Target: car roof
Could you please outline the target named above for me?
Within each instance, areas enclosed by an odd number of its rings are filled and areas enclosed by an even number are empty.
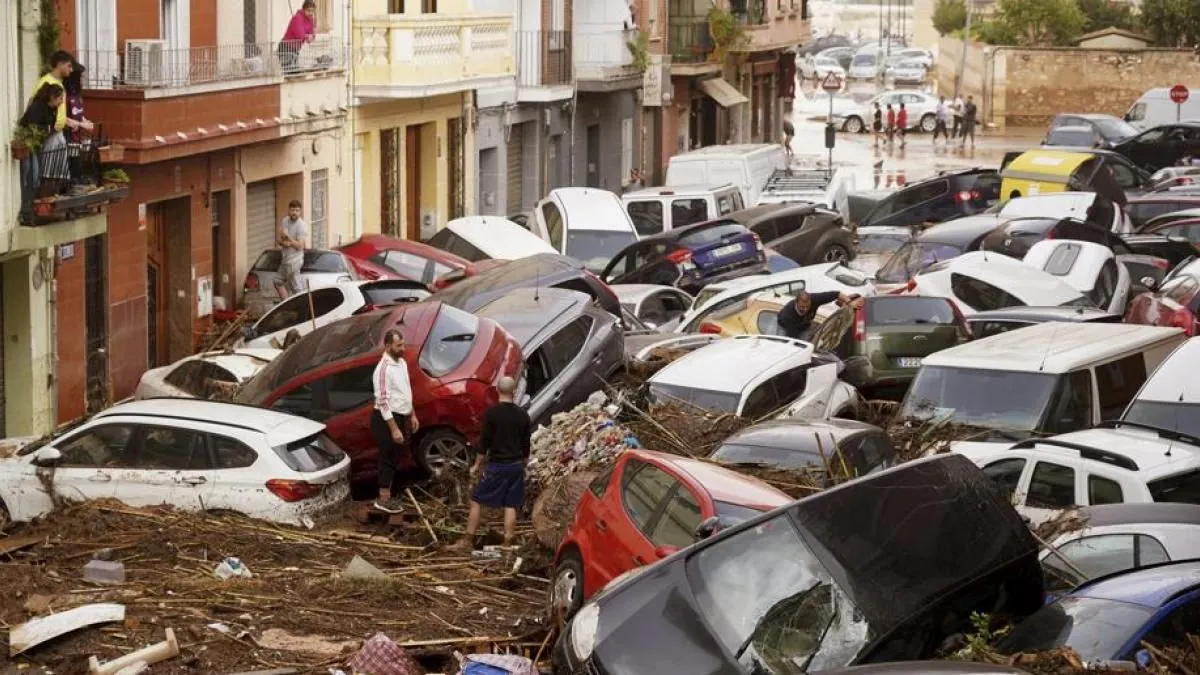
[[[1187,560],[1125,571],[1084,583],[1069,595],[1126,602],[1156,608],[1162,606],[1181,594],[1200,586],[1200,560]]]
[[[552,246],[530,231],[511,221],[497,216],[468,216],[449,221],[445,227],[479,248],[490,257],[501,259],[518,259],[528,256],[531,252],[556,252]]]
[[[531,279],[544,288],[567,279],[586,276],[584,264],[574,259],[555,252],[536,254],[515,260],[455,283],[434,293],[429,299],[444,301],[456,307],[473,309],[479,307],[481,302],[485,302],[509,289],[527,285]]]
[[[798,438],[806,436],[817,436],[824,443],[831,438],[835,444],[852,435],[873,430],[883,432],[879,427],[863,422],[835,418],[821,421],[783,420],[771,420],[750,426],[728,437],[723,443],[797,450],[807,452],[809,448],[799,447]],[[833,445],[825,446],[825,451],[831,455],[833,451]]]
[[[552,287],[542,288],[523,287],[514,289],[492,300],[474,312],[477,316],[494,320],[516,339],[523,349],[549,327],[565,319],[572,318],[590,303],[591,297],[583,292]]]
[[[1024,447],[1028,446],[1041,452],[1079,457],[1078,451],[1044,442],[1053,440],[1108,452],[1133,461],[1140,476],[1149,481],[1178,473],[1181,468],[1191,468],[1195,466],[1200,447],[1194,446],[1183,440],[1175,441],[1170,439],[1175,435],[1168,429],[1161,435],[1154,431],[1136,427],[1119,425],[1115,426],[1103,426],[1066,433],[1043,439],[1033,438],[1017,445]],[[1133,469],[1113,464],[1126,470]]]
[[[1078,288],[1085,283],[1091,284],[1097,280],[1097,276],[1104,264],[1110,260],[1115,260],[1115,256],[1110,248],[1101,244],[1088,241],[1060,239],[1046,239],[1036,242],[1030,247],[1023,259],[1026,263],[1052,275]],[[1077,248],[1078,252],[1066,274],[1053,274],[1046,270],[1058,251],[1065,248]]]
[[[164,423],[173,420],[214,424],[238,428],[253,432],[263,433],[271,446],[280,446],[322,432],[326,425],[306,418],[271,409],[241,404],[220,402],[191,398],[152,398],[118,404],[95,415],[92,419],[100,419],[131,416],[161,419]]]
[[[1120,525],[1153,524],[1194,524],[1200,526],[1200,505],[1194,504],[1149,502],[1147,503],[1129,503],[1109,504],[1083,507],[1079,510],[1086,527],[1096,527]]]
[[[1082,297],[1082,293],[1061,279],[1014,258],[993,252],[981,251],[970,251],[923,270],[916,275],[917,295],[921,292],[922,279],[937,278],[954,274],[966,275],[1002,289],[1024,302],[1041,301],[1062,304]]]
[[[1091,363],[1110,360],[1121,355],[1138,351],[1183,334],[1182,329],[1128,324],[1048,322],[971,341],[934,353],[924,358],[923,366],[942,366],[1030,372],[1065,373]]]
[[[811,344],[774,336],[756,335],[743,335],[715,341],[680,357],[655,373],[648,382],[719,392],[740,393],[765,374],[812,353]]]
[[[968,322],[985,321],[1000,321],[1009,320],[1014,321],[1047,322],[1051,321],[1078,322],[1098,321],[1106,317],[1118,316],[1101,309],[1089,307],[1027,306],[1019,306],[978,312],[966,318]]]
[[[563,209],[563,220],[565,229],[617,231],[632,231],[633,227],[626,214],[623,201],[613,192],[599,188],[577,187],[564,187],[552,189],[546,198],[558,201]],[[618,209],[623,217],[619,219],[603,217],[606,210],[611,212],[614,208]],[[587,225],[582,227],[575,225],[582,220]]]
[[[808,214],[818,211],[830,211],[816,205],[807,203],[789,203],[785,204],[764,204],[733,212],[719,219],[734,221],[749,226],[767,218],[772,218],[784,215]]]
[[[768,510],[791,503],[795,500],[786,494],[756,478],[726,468],[712,462],[664,453],[644,450],[629,450],[635,456],[648,457],[667,464],[688,475],[706,490],[714,500],[741,505],[756,507],[764,507]]]
[[[650,197],[664,197],[705,195],[712,193],[738,189],[731,183],[723,184],[689,184],[670,186],[647,187],[627,192],[621,195],[622,200]]]
[[[409,253],[441,263],[456,267],[465,267],[470,263],[460,256],[424,243],[377,233],[364,234],[354,241],[337,247],[337,250],[344,251],[358,245],[366,245],[379,250],[391,250]]]
[[[1005,221],[995,214],[977,214],[939,223],[923,231],[915,237],[915,241],[922,242],[941,243],[957,245],[964,245],[969,243],[993,230]]]
[[[280,354],[283,350],[272,348],[253,348],[245,347],[226,351],[212,351],[196,355],[189,360],[201,360],[211,362],[231,372],[240,380],[247,379]]]
[[[1133,400],[1180,403],[1200,403],[1200,384],[1195,384],[1193,366],[1200,361],[1200,337],[1194,337],[1189,339],[1175,349],[1158,367],[1151,375]]]

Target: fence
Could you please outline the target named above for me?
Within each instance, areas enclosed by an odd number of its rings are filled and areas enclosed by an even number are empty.
[[[570,31],[560,30],[556,31],[517,31],[515,45],[519,86],[526,87],[548,86],[568,84],[572,82],[573,67],[572,52],[572,35]]]
[[[109,144],[98,135],[94,137],[68,142],[61,133],[45,140],[38,151],[29,153],[21,162],[22,201],[20,209],[21,222],[33,225],[35,215],[43,218],[55,213],[82,209],[89,203],[108,200],[111,196],[104,193],[100,148]]]

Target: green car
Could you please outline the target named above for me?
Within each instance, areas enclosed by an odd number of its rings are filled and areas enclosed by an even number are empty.
[[[921,365],[924,357],[969,340],[970,334],[963,316],[950,299],[935,297],[883,295],[866,298],[862,307],[844,307],[828,317],[814,335],[812,341],[817,352],[827,352],[837,355],[846,365],[840,379],[854,385],[865,398],[901,398]]]

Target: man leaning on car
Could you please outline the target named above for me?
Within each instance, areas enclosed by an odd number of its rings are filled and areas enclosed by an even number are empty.
[[[849,295],[834,291],[810,294],[806,291],[801,291],[795,298],[793,302],[787,303],[779,312],[777,318],[778,325],[784,336],[800,340],[810,341],[816,310],[821,306],[831,302],[836,302],[839,307],[849,304],[858,307],[862,305],[863,299],[857,295]]]

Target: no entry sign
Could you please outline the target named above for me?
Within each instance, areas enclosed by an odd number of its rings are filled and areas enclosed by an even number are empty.
[[[1178,105],[1187,101],[1189,97],[1189,91],[1187,87],[1181,84],[1177,84],[1170,89],[1169,94],[1171,101]]]

